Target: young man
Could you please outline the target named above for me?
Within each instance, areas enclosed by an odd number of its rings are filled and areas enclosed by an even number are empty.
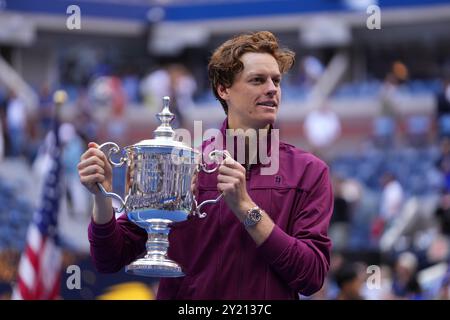
[[[271,163],[277,162],[278,170],[273,174],[262,174],[269,164],[258,157],[252,158],[257,152],[248,147],[245,163],[238,163],[239,154],[235,154],[233,159],[227,159],[215,174],[199,173],[197,180],[198,201],[216,198],[219,191],[223,193],[223,199],[217,204],[205,206],[208,217],[202,220],[196,217],[176,224],[171,228],[169,257],[181,264],[186,276],[179,278],[165,278],[160,281],[157,299],[299,299],[299,294],[311,295],[321,288],[329,268],[331,242],[327,235],[328,226],[332,211],[333,199],[328,167],[319,159],[290,145],[281,142],[271,147],[273,127],[281,100],[280,82],[283,74],[293,65],[294,55],[291,51],[280,48],[274,35],[268,31],[238,36],[227,41],[215,51],[208,66],[209,76],[214,93],[222,105],[227,116],[221,129],[224,148],[227,148],[227,129],[255,130],[267,140],[268,148],[272,150]],[[115,272],[138,257],[145,249],[147,233],[128,220],[126,214],[116,220],[113,216],[111,202],[103,197],[95,184],[101,182],[107,190],[111,189],[111,169],[104,155],[95,143],[91,142],[78,167],[81,181],[95,196],[95,206],[89,232],[93,260],[100,272]],[[204,148],[215,142],[212,139],[203,143]]]

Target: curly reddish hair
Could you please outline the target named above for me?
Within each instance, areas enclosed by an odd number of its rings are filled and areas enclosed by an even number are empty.
[[[214,95],[220,102],[226,114],[228,113],[228,107],[226,102],[219,95],[217,91],[218,85],[222,85],[226,88],[231,87],[237,74],[243,70],[244,66],[240,59],[242,55],[249,52],[258,53],[267,53],[273,56],[277,62],[281,73],[286,73],[293,66],[295,59],[295,53],[288,49],[280,48],[276,37],[270,31],[262,31],[258,32],[239,35],[228,40],[215,50],[211,57],[208,67],[208,75]]]

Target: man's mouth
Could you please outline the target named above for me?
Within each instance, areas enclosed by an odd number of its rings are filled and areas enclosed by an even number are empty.
[[[276,102],[274,101],[261,101],[263,102],[258,102],[257,105],[260,106],[271,108],[275,109],[278,106]]]

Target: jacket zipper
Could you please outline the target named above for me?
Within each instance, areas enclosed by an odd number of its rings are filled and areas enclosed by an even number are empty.
[[[240,240],[241,245],[240,246],[240,253],[239,270],[242,270],[239,274],[238,281],[238,294],[237,298],[242,300],[241,295],[241,290],[242,280],[244,268],[243,269],[244,263],[244,258],[243,253],[245,242],[245,233],[242,233]],[[250,178],[251,176],[251,164],[246,165],[246,183],[248,188]]]
[[[251,163],[250,165],[249,163],[246,167],[246,179],[247,181],[251,178],[250,177]]]
[[[221,221],[223,209],[222,206],[222,201],[220,201],[219,204],[219,213],[218,218],[219,222],[219,244],[220,242],[219,253],[220,253],[218,258],[217,271],[216,269],[217,274],[219,274],[219,270],[221,270],[222,260],[223,253],[222,238],[222,221]],[[222,290],[221,287],[221,283],[220,281],[216,283],[216,294]],[[218,299],[217,295],[216,298],[217,299]]]

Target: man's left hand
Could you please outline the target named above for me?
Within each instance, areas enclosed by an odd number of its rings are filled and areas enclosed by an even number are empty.
[[[236,215],[241,222],[244,219],[245,215],[248,210],[256,205],[252,200],[249,195],[246,188],[246,169],[239,163],[233,159],[227,157],[218,169],[218,182],[217,187],[219,191],[223,193],[224,199],[230,208]]]

